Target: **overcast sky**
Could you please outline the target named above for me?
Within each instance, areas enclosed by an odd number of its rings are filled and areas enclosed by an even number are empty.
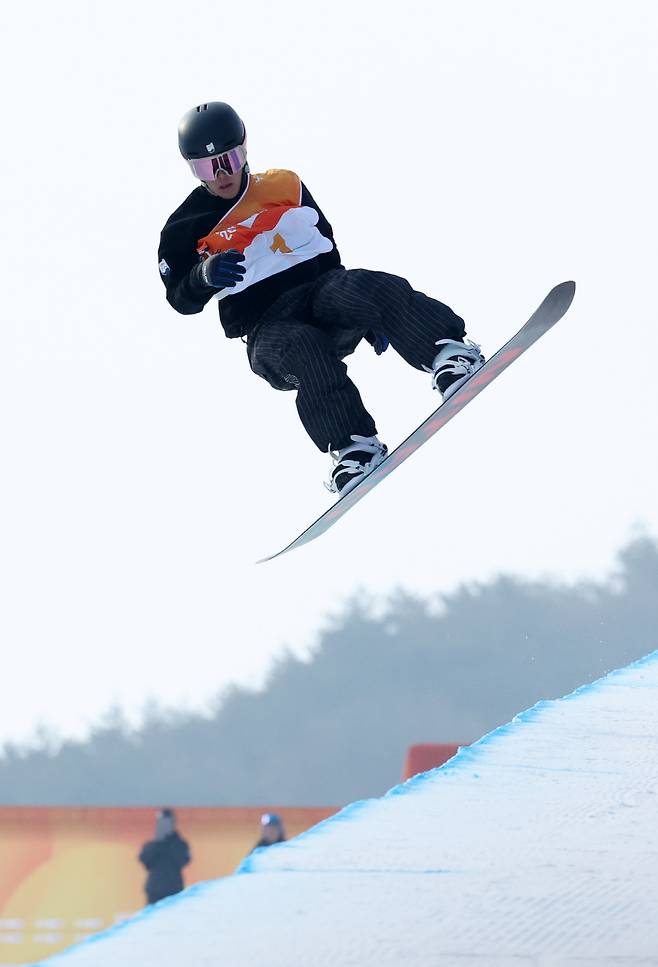
[[[617,550],[639,530],[658,536],[656,223],[658,10],[654,2],[496,0],[308,3],[304,2],[186,5],[177,2],[49,3],[37,0],[5,14],[1,172],[3,303],[0,351],[1,447],[0,740],[28,737],[40,721],[79,735],[114,701],[136,719],[146,699],[199,708],[227,681],[257,683],[284,646],[302,653],[326,620],[353,594],[383,596],[398,586],[429,596],[506,572],[564,580],[607,575]],[[321,487],[330,467],[297,422],[293,393],[278,393],[250,372],[242,343],[224,338],[213,302],[200,316],[180,317],[165,301],[155,257],[162,223],[195,185],[176,145],[177,120],[191,105],[216,98],[233,104],[246,121],[252,171],[282,166],[298,171],[331,222],[345,264],[395,272],[454,308],[489,355],[521,325],[555,283],[576,279],[576,300],[563,321],[320,541],[266,565],[253,562],[287,543],[334,499]],[[349,364],[383,439],[392,448],[437,405],[428,380],[390,351],[379,359],[365,343]]]

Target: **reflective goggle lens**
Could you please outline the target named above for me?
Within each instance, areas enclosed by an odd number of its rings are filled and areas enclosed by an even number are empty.
[[[241,145],[215,156],[199,159],[188,159],[188,163],[196,178],[205,182],[210,182],[214,180],[220,170],[229,175],[235,174],[242,169],[246,161],[246,148]]]

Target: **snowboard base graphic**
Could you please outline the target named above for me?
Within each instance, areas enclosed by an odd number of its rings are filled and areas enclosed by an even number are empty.
[[[522,328],[502,347],[447,400],[443,403],[394,450],[353,490],[339,499],[293,541],[281,550],[256,562],[262,564],[315,539],[327,530],[369,492],[460,411],[505,369],[560,320],[570,306],[575,293],[575,282],[567,281],[554,287]]]

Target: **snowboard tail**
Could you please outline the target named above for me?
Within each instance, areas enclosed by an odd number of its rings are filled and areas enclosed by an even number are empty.
[[[460,411],[492,381],[560,320],[570,306],[575,294],[575,282],[567,281],[554,287],[522,328],[506,343],[447,400],[443,403],[349,493],[341,497],[293,541],[281,550],[256,562],[262,564],[315,539],[327,530],[371,490]]]

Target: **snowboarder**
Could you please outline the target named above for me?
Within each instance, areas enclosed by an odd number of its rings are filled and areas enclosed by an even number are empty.
[[[365,407],[343,361],[365,337],[379,356],[391,345],[413,368],[431,373],[433,386],[446,399],[485,362],[478,345],[465,338],[464,322],[447,306],[413,289],[404,278],[378,271],[344,268],[328,221],[297,173],[276,169],[253,175],[248,167],[246,128],[236,111],[224,102],[211,102],[194,107],[181,118],[178,131],[180,152],[200,184],[171,215],[162,230],[158,259],[168,301],[181,314],[199,313],[212,297],[217,298],[221,323],[228,338],[244,338],[251,369],[278,390],[295,390],[298,415],[314,443],[334,459],[328,489],[343,496],[384,460],[388,449],[378,438],[374,420]],[[334,163],[347,169],[356,161],[356,148],[338,144]],[[398,151],[390,153],[395,165]]]

